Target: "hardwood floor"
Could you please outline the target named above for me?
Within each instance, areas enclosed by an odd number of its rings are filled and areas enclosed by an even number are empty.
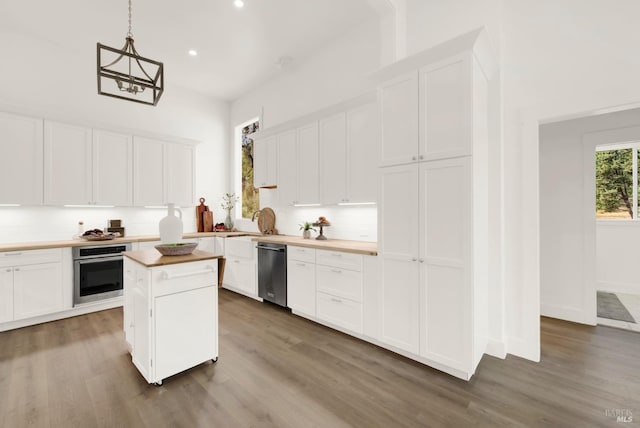
[[[542,363],[534,363],[510,356],[503,360],[485,356],[471,382],[462,381],[387,351],[287,313],[281,309],[220,290],[220,358],[217,364],[205,364],[165,380],[162,387],[147,385],[132,364],[123,339],[121,308],[26,328],[0,333],[0,427],[268,427],[314,427],[513,426],[583,427],[592,426],[619,426],[615,414],[632,415],[634,427],[640,419],[640,334],[601,326],[590,327],[549,319],[542,319]]]

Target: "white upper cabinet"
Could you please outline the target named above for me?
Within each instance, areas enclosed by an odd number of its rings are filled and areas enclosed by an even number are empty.
[[[379,85],[379,97],[382,120],[382,139],[379,154],[379,166],[385,166],[414,162],[418,160],[419,145],[418,140],[419,122],[418,75],[418,71],[411,71],[383,83]]]
[[[376,184],[377,174],[376,164],[377,160],[376,149],[379,145],[381,135],[378,104],[374,103],[369,103],[348,111],[346,115],[347,157],[347,186],[348,186],[345,203],[366,203],[375,202],[377,197],[377,191]]]
[[[0,189],[0,204],[10,204],[41,205],[43,201],[43,120],[34,118],[4,113],[0,113],[0,180],[3,184]]]
[[[52,205],[79,204],[85,205],[93,203],[92,187],[92,132],[90,128],[76,126],[57,122],[45,121],[44,148],[44,203]]]
[[[343,202],[347,197],[347,152],[346,129],[346,113],[339,113],[339,114],[319,120],[320,156],[320,180],[321,202],[324,204],[332,204]]]
[[[134,205],[139,206],[155,206],[164,205],[166,200],[165,189],[166,185],[164,172],[165,168],[165,158],[164,143],[156,140],[136,136],[133,143],[134,151],[133,161],[134,163]]]
[[[342,113],[320,120],[320,164],[321,172],[320,176],[321,200],[323,204],[358,203],[371,203],[376,201],[376,172],[377,156],[376,151],[379,146],[380,136],[379,113],[377,103],[367,103]]]
[[[179,206],[184,207],[195,205],[194,174],[195,169],[194,162],[194,147],[187,145],[166,143],[165,145],[167,164],[166,174],[167,180],[167,203],[174,203]]]
[[[275,187],[277,184],[277,139],[275,135],[267,138],[254,137],[253,155],[254,167],[254,188],[265,187]]]
[[[93,201],[97,204],[104,205],[131,206],[133,202],[133,188],[132,183],[133,173],[132,150],[132,136],[101,130],[93,130]]]
[[[318,141],[318,122],[314,122],[306,126],[297,129],[297,159],[298,171],[296,183],[297,183],[297,192],[296,203],[301,204],[315,204],[320,203],[319,190]]]
[[[318,122],[313,122],[304,126],[277,134],[278,172],[278,199],[280,207],[299,204],[319,204],[318,157]]]
[[[296,203],[297,193],[297,173],[298,165],[297,163],[296,130],[290,130],[277,135],[277,150],[278,160],[277,164],[278,190],[277,189],[279,204],[282,206],[292,205]]]
[[[472,78],[471,59],[470,55],[454,57],[442,62],[425,67],[420,69],[420,160],[428,160],[448,158],[472,154],[472,116],[471,112],[472,104]]]
[[[171,202],[182,207],[194,205],[194,170],[195,166],[194,147],[188,145],[173,143],[142,137],[135,136],[133,142],[133,160],[134,168],[133,205],[138,206],[161,206]]]

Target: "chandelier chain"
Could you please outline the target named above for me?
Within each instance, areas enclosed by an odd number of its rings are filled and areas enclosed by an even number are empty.
[[[128,0],[128,31],[127,36],[129,37],[133,37],[132,30],[132,23],[131,25],[132,19],[132,4],[131,0]]]

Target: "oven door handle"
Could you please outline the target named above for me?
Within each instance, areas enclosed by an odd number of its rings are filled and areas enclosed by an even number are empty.
[[[105,262],[122,260],[124,256],[118,255],[111,257],[86,258],[88,259],[76,259],[74,263],[83,264],[98,263]]]
[[[186,277],[199,275],[211,273],[215,272],[214,267],[208,265],[205,269],[197,271],[186,272],[180,273],[171,274],[164,271],[160,273],[160,279],[164,280],[168,280]]]

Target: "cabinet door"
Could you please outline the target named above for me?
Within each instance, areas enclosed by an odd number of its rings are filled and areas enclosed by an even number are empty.
[[[0,269],[0,323],[11,321],[14,319],[14,292],[13,267],[4,267]]]
[[[271,187],[277,185],[277,147],[276,136],[265,138],[254,138],[254,187]]]
[[[431,160],[470,155],[472,150],[472,92],[471,81],[472,77],[471,62],[466,56],[456,57],[444,63],[436,64],[420,69],[420,159]]]
[[[61,263],[49,263],[43,264],[20,266],[14,268],[14,317],[16,320],[57,312],[64,308],[62,276],[62,272]]]
[[[155,346],[154,379],[160,380],[217,357],[217,289],[213,286],[205,287],[155,298]]]
[[[92,186],[92,129],[54,122],[45,121],[44,152],[44,204],[60,205],[69,204],[89,204],[93,203]]]
[[[381,320],[380,341],[413,353],[418,353],[420,340],[419,330],[420,312],[419,265],[418,261],[420,228],[418,217],[419,213],[418,192],[419,177],[417,164],[380,169],[379,243],[380,247],[379,253],[381,274],[380,294]]]
[[[344,113],[320,120],[319,127],[320,142],[319,146],[321,149],[319,153],[320,163],[320,184],[321,200],[323,204],[333,204],[344,202],[347,198],[347,191],[346,187],[347,181],[347,163],[346,117]],[[375,157],[377,146],[373,146],[372,150]],[[374,167],[376,161],[374,158]]]
[[[297,192],[296,203],[303,204],[317,204],[320,202],[319,191],[319,170],[318,166],[319,162],[318,153],[318,122],[313,123],[297,129]]]
[[[122,206],[131,206],[133,202],[133,185],[132,136],[99,130],[94,130],[93,135],[93,201],[98,204]]]
[[[418,74],[416,70],[379,85],[379,96],[381,112],[382,132],[382,139],[379,152],[379,162],[381,166],[408,163],[417,160],[419,147],[418,136],[418,110],[419,106],[418,95]]]
[[[200,250],[212,253],[216,253],[215,242],[216,237],[213,237],[209,238],[202,238],[198,239],[198,245],[197,249]]]
[[[244,258],[227,257],[225,265],[224,284],[252,296],[257,296],[257,286],[255,264],[252,260],[242,259]]]
[[[184,207],[188,207],[195,204],[194,189],[194,150],[192,146],[178,144],[166,143],[165,145],[167,152],[166,156],[167,162],[166,180],[167,186],[167,202],[174,203],[178,206]]]
[[[133,145],[134,149],[134,154],[133,158],[134,166],[134,205],[139,206],[157,206],[164,205],[166,201],[165,194],[165,181],[164,172],[165,168],[164,164],[165,160],[164,146],[163,142],[141,137],[134,137]]]
[[[296,204],[298,171],[297,156],[296,131],[292,130],[277,135],[278,171],[278,198],[280,206],[286,206]]]
[[[365,203],[376,202],[377,197],[376,174],[376,148],[379,147],[381,135],[378,107],[376,103],[370,103],[350,111],[346,113],[347,153],[347,174],[348,192],[344,202],[353,203]]]
[[[421,297],[421,354],[430,359],[464,371],[469,371],[471,362],[471,348],[472,340],[471,325],[472,303],[470,258],[471,252],[471,165],[469,156],[450,160],[428,162],[421,165],[420,172],[421,209],[420,222],[424,227],[421,231],[421,245],[422,263],[421,282],[423,286],[423,293]]]
[[[137,279],[135,266],[131,260],[124,256],[123,265],[123,279],[124,283],[123,292],[124,297],[123,312],[123,328],[125,336],[125,340],[132,351],[135,342],[134,315],[134,289],[136,285],[136,279]]]
[[[295,260],[289,260],[287,266],[287,305],[293,310],[300,313],[315,317],[316,313],[316,273],[314,264]]]
[[[0,189],[0,204],[42,205],[43,201],[43,120],[39,119],[8,114],[0,112],[0,182],[5,184]]]

